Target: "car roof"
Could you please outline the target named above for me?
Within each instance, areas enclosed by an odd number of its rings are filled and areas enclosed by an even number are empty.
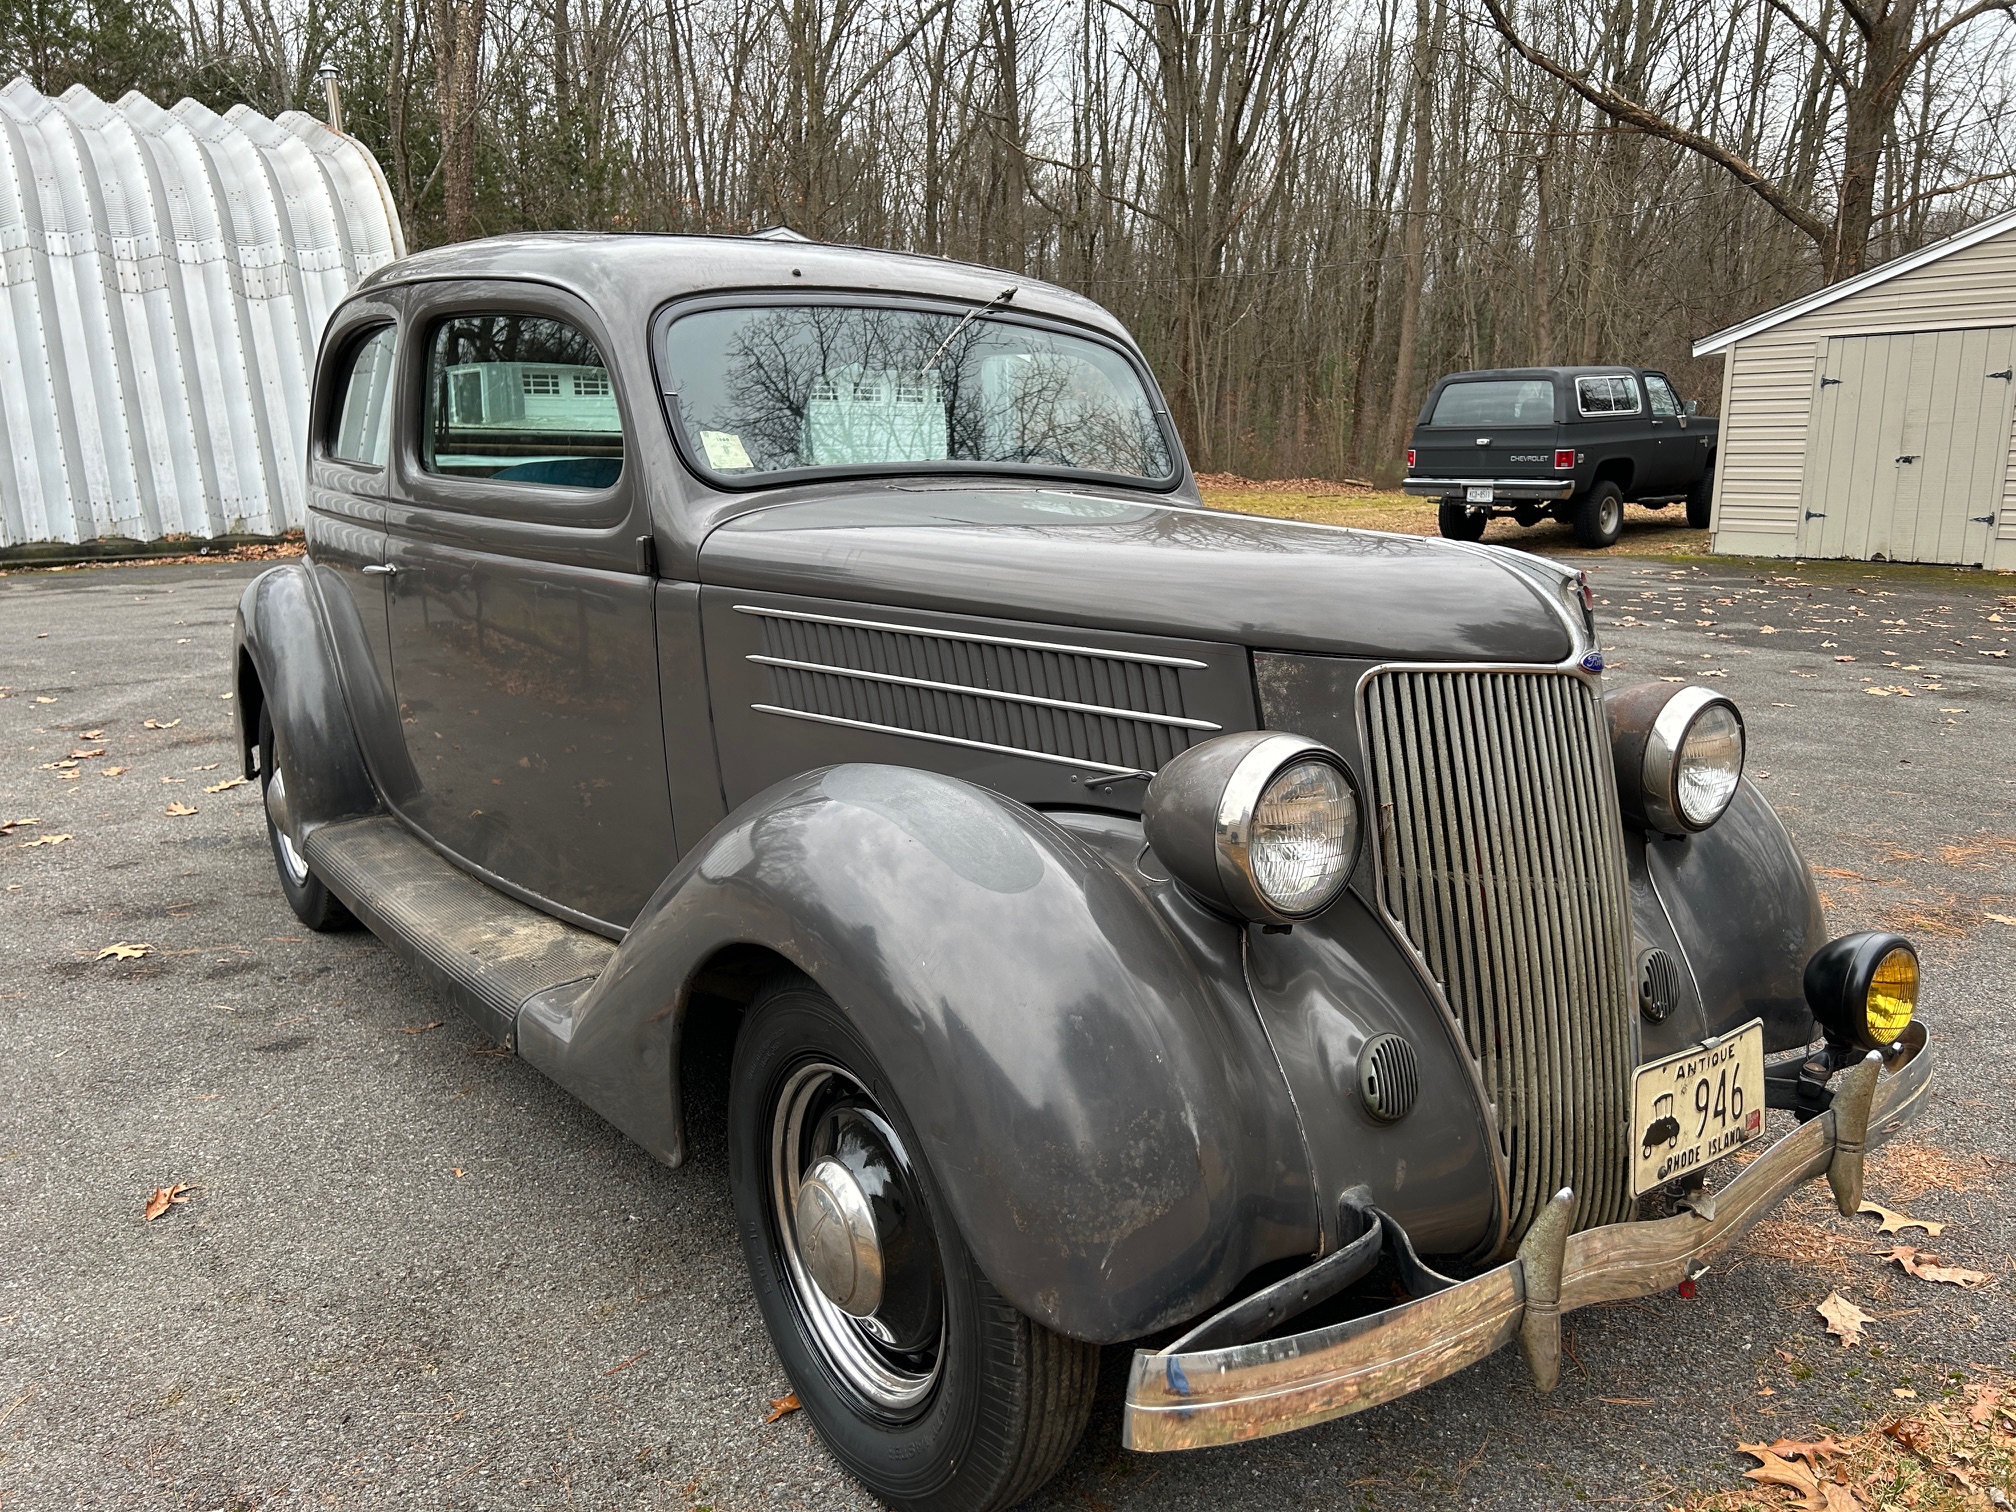
[[[1632,374],[1645,371],[1625,364],[1608,365],[1546,366],[1463,371],[1445,375],[1441,382],[1501,379],[1533,379],[1563,377]]]
[[[915,295],[985,303],[1013,285],[1017,292],[1010,308],[1071,320],[1123,339],[1127,333],[1118,320],[1095,302],[1057,286],[1002,270],[915,253],[757,236],[547,232],[506,235],[432,248],[380,268],[363,281],[361,288],[450,279],[528,279],[564,288],[604,310],[619,304],[647,311],[670,299],[716,291],[794,289]]]

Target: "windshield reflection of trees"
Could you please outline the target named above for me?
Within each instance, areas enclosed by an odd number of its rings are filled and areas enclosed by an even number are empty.
[[[935,383],[947,430],[944,453],[891,456],[877,460],[1023,462],[1158,479],[1171,472],[1171,457],[1138,381],[1122,359],[1089,343],[1007,323],[977,319],[960,327],[957,318],[913,311],[839,306],[797,306],[736,313],[722,351],[720,410],[695,424],[738,434],[759,471],[821,465],[809,443],[813,398],[823,385],[858,377]],[[712,322],[694,317],[701,332]]]

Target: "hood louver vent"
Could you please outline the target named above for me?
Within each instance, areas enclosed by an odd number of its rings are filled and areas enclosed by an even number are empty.
[[[740,605],[736,611],[761,619],[764,650],[748,659],[769,668],[771,703],[752,705],[760,712],[868,729],[1114,774],[1149,773],[1221,726],[1185,715],[1181,673],[1205,665],[1191,659],[940,630]]]

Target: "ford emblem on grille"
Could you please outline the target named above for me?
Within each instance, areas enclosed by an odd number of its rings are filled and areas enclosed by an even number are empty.
[[[1599,672],[1604,669],[1605,663],[1600,650],[1592,650],[1584,655],[1580,661],[1580,665],[1589,672]]]

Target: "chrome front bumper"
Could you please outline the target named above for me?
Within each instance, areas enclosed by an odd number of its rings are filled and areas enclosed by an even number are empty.
[[[1674,1218],[1568,1232],[1574,1199],[1564,1191],[1536,1220],[1513,1260],[1471,1279],[1370,1316],[1281,1338],[1188,1353],[1137,1351],[1132,1364],[1122,1434],[1126,1448],[1164,1452],[1241,1441],[1300,1429],[1396,1399],[1478,1361],[1518,1337],[1541,1389],[1552,1390],[1560,1370],[1560,1313],[1598,1303],[1647,1295],[1689,1279],[1797,1186],[1825,1172],[1841,1212],[1852,1215],[1861,1206],[1864,1153],[1920,1111],[1931,1081],[1928,1045],[1891,1068],[1873,1055],[1841,1076],[1831,1106],[1750,1161],[1730,1183]]]

